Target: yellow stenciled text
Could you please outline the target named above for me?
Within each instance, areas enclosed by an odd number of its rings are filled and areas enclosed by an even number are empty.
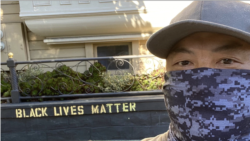
[[[47,111],[47,107],[41,107],[43,108],[38,108],[22,109],[16,109],[16,118],[22,118],[37,117],[43,117],[48,116]]]
[[[107,103],[106,106],[106,108],[104,104],[100,105],[91,105],[92,114],[98,114],[107,113],[108,110],[108,113],[114,113],[125,112],[129,112],[136,111],[136,104],[135,102],[132,102],[128,103]],[[112,112],[112,107],[113,109],[114,110],[115,108],[115,111],[113,111]]]

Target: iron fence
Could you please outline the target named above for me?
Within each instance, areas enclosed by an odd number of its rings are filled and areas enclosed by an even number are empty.
[[[91,97],[123,96],[142,95],[162,94],[161,88],[164,81],[163,77],[165,72],[165,60],[160,59],[150,55],[117,56],[100,57],[92,58],[59,59],[49,60],[18,61],[13,60],[13,54],[10,53],[7,62],[1,62],[1,66],[7,65],[8,69],[4,70],[2,66],[1,77],[1,100],[10,101],[13,103],[19,103],[23,99],[27,100],[32,99],[39,99],[39,100],[51,98],[68,98]],[[19,64],[22,68],[16,69]]]

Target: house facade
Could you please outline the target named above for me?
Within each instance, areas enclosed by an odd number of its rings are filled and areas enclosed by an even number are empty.
[[[78,0],[73,1],[69,0],[57,1],[35,1],[2,1],[1,4],[1,58],[2,62],[8,59],[8,53],[13,51],[14,57],[17,61],[28,61],[33,60],[79,58],[99,57],[106,56],[133,55],[146,55],[150,54],[146,47],[146,41],[152,34],[168,24],[173,17],[184,8],[192,2],[154,1],[135,1],[125,0],[121,1],[109,0]],[[84,70],[89,67],[89,64],[81,64],[80,70]],[[65,65],[73,65],[73,62],[66,62]],[[20,65],[16,69],[20,69],[24,66]],[[8,69],[3,67],[2,69]]]

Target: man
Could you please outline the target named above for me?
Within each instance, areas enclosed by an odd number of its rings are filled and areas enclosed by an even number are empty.
[[[212,141],[250,141],[250,5],[242,2],[224,1],[223,2],[209,1],[201,2],[196,0],[173,19],[170,25],[157,32],[148,40],[147,45],[150,52],[159,57],[167,59],[167,72],[165,76],[166,83],[163,88],[167,111],[171,120],[169,129],[166,133],[150,138],[144,139],[144,141]]]

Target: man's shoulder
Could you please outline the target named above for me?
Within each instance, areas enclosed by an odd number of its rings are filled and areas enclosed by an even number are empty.
[[[168,131],[164,133],[156,136],[157,137],[152,137],[143,139],[140,141],[169,141],[168,138]]]

